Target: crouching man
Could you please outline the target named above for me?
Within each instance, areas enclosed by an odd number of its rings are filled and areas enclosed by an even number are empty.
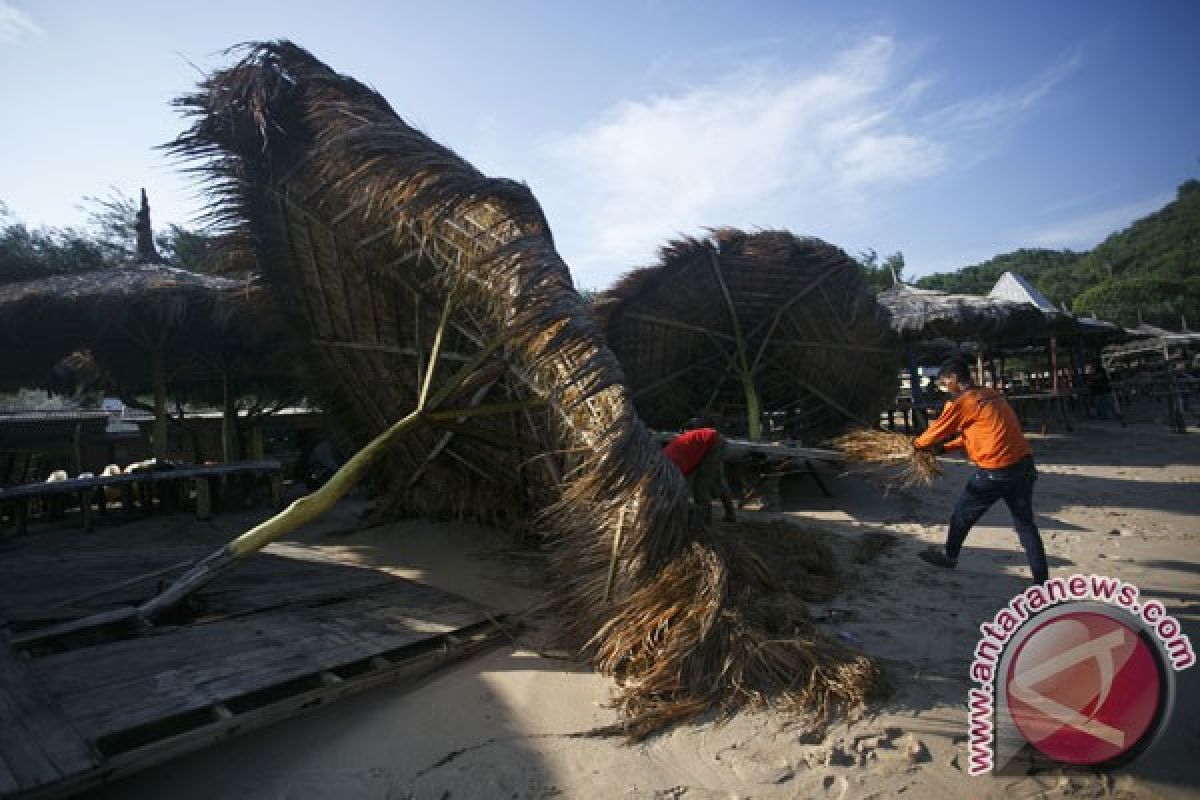
[[[699,420],[691,420],[685,428],[685,432],[676,437],[665,446],[664,453],[682,472],[692,492],[693,498],[701,518],[707,526],[712,524],[712,512],[711,503],[714,497],[719,497],[725,510],[724,522],[736,522],[733,498],[725,478],[723,464],[727,443],[715,428],[704,426]]]

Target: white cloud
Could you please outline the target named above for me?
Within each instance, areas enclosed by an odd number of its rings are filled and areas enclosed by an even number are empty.
[[[707,226],[781,227],[838,240],[869,238],[881,219],[903,205],[905,192],[952,169],[962,171],[998,147],[994,119],[1014,124],[1081,65],[1080,56],[1069,56],[1015,89],[959,101],[932,113],[920,108],[935,81],[927,75],[913,75],[911,48],[901,49],[891,37],[876,36],[813,69],[786,72],[764,66],[738,68],[720,78],[669,93],[621,101],[575,130],[552,136],[537,149],[538,164],[523,171],[545,204],[562,251],[583,286],[604,285],[618,272],[653,260],[656,249],[678,233],[699,234]]]
[[[35,35],[40,35],[44,32],[29,15],[6,0],[0,0],[0,43],[11,44],[19,41],[26,36]]]
[[[630,266],[678,231],[694,233],[707,224],[782,225],[795,215],[819,209],[854,214],[869,188],[908,182],[938,173],[947,161],[941,144],[908,129],[897,119],[897,111],[920,95],[925,83],[902,85],[893,77],[894,42],[877,36],[816,73],[781,77],[760,69],[745,69],[718,81],[677,94],[621,103],[581,130],[551,139],[545,149],[555,169],[549,183],[566,176],[562,196],[571,198],[572,217],[586,219],[580,235],[587,240],[583,257],[572,262],[585,271],[588,262]]]
[[[1054,248],[1091,248],[1113,233],[1124,229],[1138,219],[1159,209],[1174,198],[1171,193],[1162,193],[1133,203],[1069,218],[1060,221],[1051,226],[1023,234],[1022,239],[1027,245]]]
[[[1083,58],[1079,52],[1073,52],[1036,76],[1026,84],[1018,88],[970,98],[951,104],[931,114],[929,120],[930,124],[949,126],[966,130],[993,130],[1013,124],[1033,108],[1059,84],[1082,66]]]

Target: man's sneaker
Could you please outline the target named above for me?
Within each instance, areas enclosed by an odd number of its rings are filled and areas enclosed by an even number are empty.
[[[923,560],[932,565],[945,568],[955,568],[957,564],[957,558],[951,558],[945,554],[944,550],[940,548],[931,548],[919,553],[919,557]]]

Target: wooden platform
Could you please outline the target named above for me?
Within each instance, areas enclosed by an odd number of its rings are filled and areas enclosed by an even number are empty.
[[[378,571],[325,559],[308,549],[276,544],[204,590],[176,624],[63,650],[38,638],[39,628],[103,611],[117,611],[152,594],[159,580],[168,580],[211,547],[194,543],[140,548],[90,546],[75,553],[40,549],[35,537],[26,537],[0,555],[0,797],[58,797],[101,783],[383,682],[419,675],[497,642],[502,633],[485,611],[462,598]]]

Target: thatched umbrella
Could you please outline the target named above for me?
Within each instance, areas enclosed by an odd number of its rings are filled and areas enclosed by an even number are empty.
[[[254,45],[242,61],[204,81],[199,92],[180,101],[195,122],[171,147],[211,181],[219,203],[214,215],[257,246],[258,260],[284,297],[327,409],[365,446],[325,487],[224,548],[142,609],[153,617],[209,575],[327,507],[377,459],[383,459],[382,482],[398,508],[504,519],[538,517],[540,529],[557,542],[555,571],[566,617],[597,666],[629,680],[621,698],[635,734],[722,702],[752,699],[767,691],[811,704],[860,700],[879,680],[872,663],[802,627],[768,632],[747,600],[770,583],[764,566],[689,517],[684,482],[635,414],[617,362],[555,249],[542,211],[525,185],[484,176],[449,150],[405,124],[376,92],[334,72],[292,43]]]
[[[155,412],[154,445],[156,457],[165,458],[168,381],[199,380],[197,373],[206,371],[219,380],[221,375],[279,373],[281,359],[268,357],[281,329],[266,293],[248,281],[201,274],[154,263],[144,262],[121,268],[65,275],[0,285],[0,349],[6,353],[5,385],[43,385],[54,364],[75,351],[86,350],[128,395],[148,390],[154,397]]]
[[[918,421],[923,414],[920,378],[917,372],[916,353],[932,340],[949,340],[953,342],[972,342],[977,346],[978,379],[983,381],[983,354],[986,346],[1010,343],[1024,343],[1041,336],[1051,335],[1058,320],[1032,304],[999,297],[956,294],[919,288],[904,284],[898,284],[878,295],[878,302],[887,312],[892,329],[904,340],[905,354]]]
[[[690,417],[714,410],[745,417],[750,438],[758,439],[761,412],[786,411],[795,414],[801,436],[815,442],[855,424],[873,424],[894,397],[900,351],[856,264],[843,251],[820,240],[780,231],[749,233],[725,227],[702,239],[686,238],[664,246],[659,265],[632,271],[597,299],[597,313],[604,322],[606,336],[626,372],[639,413],[653,426],[676,428]]]
[[[1048,316],[1032,304],[995,297],[948,293],[898,284],[878,295],[878,301],[887,311],[893,331],[908,340],[914,341],[944,338],[960,341],[1025,341],[1051,328]]]

